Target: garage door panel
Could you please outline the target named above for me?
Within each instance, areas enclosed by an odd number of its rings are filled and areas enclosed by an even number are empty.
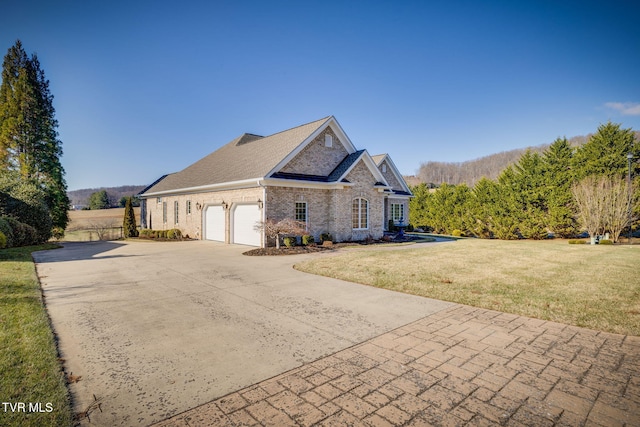
[[[205,239],[224,242],[225,240],[225,212],[222,206],[210,206],[206,208],[205,215]]]
[[[254,229],[256,223],[260,221],[261,217],[260,208],[256,205],[237,205],[233,212],[233,243],[255,246],[261,246],[261,233]]]

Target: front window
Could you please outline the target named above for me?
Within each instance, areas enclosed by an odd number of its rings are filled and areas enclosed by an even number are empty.
[[[296,221],[302,222],[306,224],[307,224],[307,203],[305,202],[296,202],[295,207],[295,217]]]
[[[391,218],[395,224],[401,221],[404,221],[405,216],[404,209],[404,204],[391,204]]]
[[[363,198],[357,198],[353,200],[352,213],[352,229],[368,229],[368,201]]]
[[[178,201],[175,201],[174,204],[174,224],[178,224],[179,222],[179,205]]]
[[[187,215],[190,215],[191,213],[191,202],[192,201],[188,200],[186,202],[186,211]]]
[[[162,207],[163,219],[163,223],[167,224],[167,204],[166,202],[162,202]]]

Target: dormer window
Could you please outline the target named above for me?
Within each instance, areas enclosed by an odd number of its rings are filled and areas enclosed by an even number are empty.
[[[333,139],[332,135],[328,134],[326,134],[325,137],[325,147],[332,147],[333,143]]]
[[[382,172],[385,173],[387,172],[387,166],[385,162],[382,166]]]

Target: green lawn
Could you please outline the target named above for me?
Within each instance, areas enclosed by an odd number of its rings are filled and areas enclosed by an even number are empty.
[[[61,368],[48,318],[42,301],[40,288],[31,256],[32,251],[55,248],[53,244],[0,250],[0,401],[5,403],[0,404],[0,426],[72,426],[72,413],[64,376]]]
[[[538,241],[511,241],[464,239],[454,242],[420,246],[398,250],[371,249],[346,251],[334,256],[323,256],[298,264],[294,268],[312,273],[422,296],[605,331],[640,336],[640,246],[570,245],[564,240]]]

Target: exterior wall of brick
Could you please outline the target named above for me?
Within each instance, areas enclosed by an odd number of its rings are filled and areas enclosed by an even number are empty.
[[[243,189],[175,195],[147,199],[146,220],[147,227],[156,230],[180,229],[183,235],[187,235],[192,238],[203,239],[203,229],[204,213],[207,205],[222,205],[223,202],[227,204],[225,227],[225,241],[230,243],[230,212],[234,203],[256,202],[263,197],[263,189],[259,187]],[[167,207],[167,219],[163,222],[163,202]],[[175,222],[175,202],[178,202],[178,223]],[[191,201],[191,214],[187,213],[187,201]]]
[[[279,171],[283,172],[325,176],[332,172],[339,163],[349,154],[342,143],[330,127],[328,127],[311,142],[287,164]],[[325,147],[325,135],[330,134],[333,138],[332,147]]]
[[[404,191],[403,187],[399,180],[396,177],[386,160],[379,165],[379,169],[391,187],[395,190]],[[383,170],[386,168],[386,171]]]
[[[347,175],[346,179],[355,185],[347,188],[341,195],[341,199],[336,207],[338,212],[336,216],[340,221],[336,226],[338,229],[337,236],[340,236],[341,240],[363,240],[371,237],[376,239],[382,237],[384,230],[383,220],[384,216],[384,195],[373,187],[376,181],[374,177],[365,164],[361,159]],[[356,230],[352,229],[353,200],[358,197],[365,198],[368,202],[368,228],[364,230]]]
[[[267,187],[266,206],[267,218],[277,221],[287,218],[295,219],[295,202],[307,202],[308,231],[317,241],[322,233],[330,233],[336,241],[364,240],[370,237],[379,239],[384,233],[384,195],[374,188],[375,179],[364,163],[360,161],[345,178],[354,185],[341,189],[335,189],[329,190],[287,187]],[[354,230],[352,226],[353,204],[354,199],[360,197],[368,201],[368,229]]]
[[[289,218],[296,219],[296,214],[295,210],[296,202],[306,202],[307,206],[307,226],[308,234],[313,235],[317,242],[322,233],[331,232],[331,226],[329,220],[329,214],[331,203],[331,192],[340,190],[331,190],[300,188],[281,187],[267,187],[266,205],[266,211],[267,219],[278,221]]]

